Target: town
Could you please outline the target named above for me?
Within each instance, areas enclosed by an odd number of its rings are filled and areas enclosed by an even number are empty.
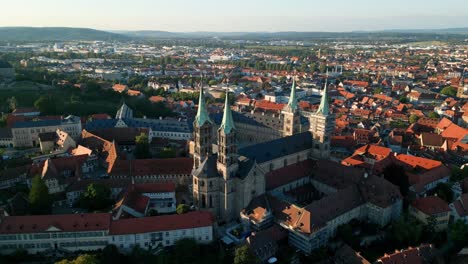
[[[466,35],[444,40],[409,40],[405,37],[386,38],[298,39],[268,39],[208,38],[204,43],[197,39],[167,39],[155,41],[98,40],[42,41],[0,41],[0,259],[7,262],[108,263],[390,263],[466,263],[468,259],[468,61],[468,39]]]

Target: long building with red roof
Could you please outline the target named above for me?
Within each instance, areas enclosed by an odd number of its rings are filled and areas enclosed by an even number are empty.
[[[197,211],[179,215],[169,215],[119,220],[113,221],[110,213],[98,213],[30,216],[5,216],[0,223],[0,253],[8,254],[20,249],[24,249],[31,253],[43,252],[54,249],[69,251],[99,250],[110,244],[117,246],[122,251],[130,251],[133,247],[138,246],[144,249],[151,249],[173,245],[176,241],[185,238],[191,238],[201,243],[210,243],[213,239],[213,228],[214,218],[210,212]]]

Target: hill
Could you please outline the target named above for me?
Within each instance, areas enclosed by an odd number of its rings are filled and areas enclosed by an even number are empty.
[[[0,27],[0,40],[5,41],[66,41],[79,40],[86,41],[99,40],[108,41],[112,40],[123,41],[131,40],[131,37],[120,34],[97,30],[85,28],[48,27]]]

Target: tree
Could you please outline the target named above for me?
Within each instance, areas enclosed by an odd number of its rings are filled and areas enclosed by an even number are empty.
[[[457,94],[457,88],[456,88],[452,86],[448,86],[448,87],[443,88],[440,93],[448,96],[455,97]]]
[[[448,203],[451,203],[453,199],[453,192],[448,184],[444,183],[439,183],[436,188],[436,193],[438,197],[439,197]]]
[[[404,103],[405,104],[409,102],[408,98],[405,96],[401,96],[399,100],[401,102],[399,103]]]
[[[217,85],[219,83],[215,80],[210,80],[208,83],[208,85],[213,86],[213,85]]]
[[[136,144],[135,153],[134,153],[136,158],[139,159],[143,159],[152,157],[151,156],[149,146],[149,142],[148,137],[145,133],[141,133],[138,137],[137,135],[135,139]]]
[[[80,206],[83,208],[87,208],[91,211],[105,209],[110,203],[110,196],[111,192],[109,187],[103,184],[91,183],[93,184],[88,185],[87,190],[81,195],[80,200]]]
[[[53,102],[50,101],[49,97],[42,95],[34,102],[34,107],[38,109],[41,113],[49,113],[51,109],[52,109],[51,104],[53,105]]]
[[[468,225],[463,222],[464,221],[458,220],[453,224],[449,226],[449,236],[450,240],[456,244],[461,246],[465,246],[468,245]]]
[[[374,90],[374,94],[379,94],[383,92],[383,89],[380,87],[379,87]]]
[[[85,254],[78,256],[76,259],[72,260],[67,260],[65,259],[55,263],[58,264],[98,264],[100,263],[97,257],[93,255]]]
[[[183,214],[187,213],[190,209],[190,207],[188,205],[184,204],[179,204],[176,209],[177,214]]]
[[[14,111],[17,107],[17,101],[15,97],[14,96],[12,97],[7,100],[8,102],[9,107],[11,111]]]
[[[430,112],[428,115],[429,118],[440,118],[440,115],[435,112]]]
[[[409,118],[409,122],[412,124],[417,122],[419,118],[417,115],[413,114],[411,114]]]
[[[175,158],[176,156],[176,151],[171,148],[165,148],[158,154],[158,158],[166,159],[167,158]]]
[[[109,244],[103,249],[101,254],[100,261],[103,264],[117,264],[121,263],[119,250],[118,249],[114,244]]]
[[[258,259],[256,258],[250,250],[249,246],[248,245],[244,245],[240,247],[239,247],[235,250],[234,263],[235,264],[250,264],[259,263]]]
[[[404,247],[418,245],[420,242],[423,230],[423,225],[413,219],[408,219],[408,217],[402,216],[398,220],[394,222],[390,228],[392,238],[395,243],[400,247]]]
[[[466,166],[461,169],[457,167],[452,168],[452,170],[450,179],[453,183],[454,182],[460,181],[468,177],[468,166]]]
[[[201,256],[201,249],[199,244],[193,239],[185,238],[187,239],[181,239],[175,242],[174,248],[177,253],[175,256],[176,262],[177,263],[197,263],[199,260]]]
[[[45,183],[40,176],[35,176],[32,180],[32,184],[31,189],[29,195],[29,200],[31,212],[33,214],[46,214],[50,213],[52,200],[49,194],[48,188]]]

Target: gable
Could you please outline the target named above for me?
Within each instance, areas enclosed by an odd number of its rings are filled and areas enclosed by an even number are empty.
[[[50,226],[44,231],[49,232],[53,232],[62,231],[61,229],[54,226]]]

